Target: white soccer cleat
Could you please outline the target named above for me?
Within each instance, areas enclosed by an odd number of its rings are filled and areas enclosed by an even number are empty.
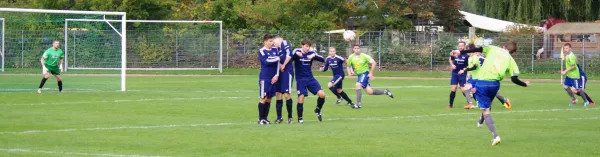
[[[39,89],[38,88],[37,93],[41,93],[41,89]]]
[[[478,128],[481,128],[482,126],[483,125],[478,122],[477,125]]]
[[[501,140],[499,136],[495,136],[497,137],[493,139],[492,142],[492,146],[500,144]]]

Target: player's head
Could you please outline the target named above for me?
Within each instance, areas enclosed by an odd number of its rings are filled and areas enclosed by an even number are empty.
[[[466,46],[468,50],[469,49],[474,49],[476,47],[474,43],[471,43]],[[481,52],[473,52],[475,53],[470,53],[473,55],[480,55]]]
[[[305,39],[301,42],[301,46],[303,47],[301,47],[303,52],[308,52],[310,49],[311,45],[311,41],[309,39]]]
[[[563,51],[566,52],[571,52],[571,47],[572,47],[570,43],[565,43],[563,46]]]
[[[56,40],[53,42],[53,48],[55,49],[59,48],[60,44],[60,41]]]
[[[360,46],[358,44],[354,44],[353,47],[353,53],[358,54],[360,54]]]
[[[465,49],[466,44],[467,43],[463,41],[459,41],[458,44],[457,48],[459,48],[457,49],[461,51]]]
[[[273,36],[269,34],[265,34],[263,37],[263,44],[265,45],[262,45],[266,48],[271,48],[273,45],[273,38],[274,38]]]
[[[336,48],[334,47],[329,47],[329,56],[334,57],[336,54]]]
[[[512,41],[509,41],[505,43],[503,47],[512,55],[516,52],[518,47],[517,46],[516,42]]]
[[[281,47],[281,43],[283,42],[283,38],[280,36],[275,36],[273,39],[273,46],[279,48]]]

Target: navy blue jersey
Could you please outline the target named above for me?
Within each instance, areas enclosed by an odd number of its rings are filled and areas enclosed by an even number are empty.
[[[467,63],[469,56],[466,54],[461,54],[461,55],[454,57],[456,56],[451,56],[450,58],[453,62],[453,63],[456,67],[456,69],[452,70],[452,73],[458,73],[460,70],[465,68],[466,66],[467,68]]]
[[[282,64],[283,65],[285,61],[288,56],[291,57],[294,55],[293,52],[291,43],[290,43],[285,40],[283,40],[281,44],[280,48],[278,48],[278,52],[280,57],[280,64]],[[291,59],[289,63],[285,65],[284,72],[288,72],[292,73],[293,71],[292,61]]]
[[[260,61],[261,65],[259,79],[272,79],[274,76],[279,74],[279,58],[277,50],[273,48],[269,49],[267,49],[263,47],[263,48],[259,49],[258,53],[258,57]]]
[[[293,56],[295,72],[296,78],[297,80],[314,79],[314,77],[311,69],[313,60],[316,60],[320,62],[324,62],[324,58],[316,53],[316,52],[310,50],[306,53],[302,53],[302,50],[298,48],[293,51]],[[301,57],[295,54],[299,51],[302,55],[302,57]],[[308,59],[308,55],[309,57],[310,55],[314,55],[313,59]]]
[[[579,64],[576,64],[579,70],[580,76],[580,77],[584,78],[583,77],[587,78],[586,74],[585,73]]]
[[[326,71],[331,67],[333,75],[334,76],[345,76],[344,69],[343,65],[346,59],[340,56],[336,55],[335,57],[330,57],[332,56],[327,57],[325,61],[325,65],[323,71]]]

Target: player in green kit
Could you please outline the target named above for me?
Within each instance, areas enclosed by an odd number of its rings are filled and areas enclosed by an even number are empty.
[[[384,90],[380,90],[372,89],[369,83],[369,79],[374,79],[373,73],[375,72],[376,63],[371,57],[365,54],[360,54],[360,45],[353,45],[353,54],[348,57],[347,63],[348,65],[347,70],[350,76],[354,76],[355,74],[359,77],[355,86],[356,91],[357,103],[350,107],[357,109],[361,108],[361,98],[362,94],[361,87],[370,95],[387,95],[392,98],[394,98],[392,94],[388,89]],[[369,63],[372,66],[369,70]]]
[[[490,108],[492,101],[500,89],[500,81],[502,81],[507,73],[511,74],[511,79],[513,83],[525,87],[529,87],[529,81],[523,82],[518,78],[519,70],[517,65],[512,56],[517,50],[517,43],[510,41],[503,45],[503,47],[489,46],[460,51],[453,51],[452,54],[459,53],[463,54],[468,53],[481,52],[486,55],[486,59],[477,75],[478,75],[478,80],[475,85],[476,91],[475,96],[478,101],[478,105],[482,112],[486,125],[493,135],[492,145],[496,145],[500,143],[501,139],[496,130],[493,118],[492,119]]]
[[[60,92],[62,92],[62,80],[60,75],[61,69],[60,67],[63,65],[64,58],[64,54],[62,50],[59,48],[61,42],[57,40],[53,42],[53,47],[50,48],[46,50],[42,56],[41,60],[41,64],[45,70],[46,70],[39,86],[38,93],[41,93],[42,88],[47,80],[50,76],[50,74],[54,75],[56,78],[58,83],[59,91]]]

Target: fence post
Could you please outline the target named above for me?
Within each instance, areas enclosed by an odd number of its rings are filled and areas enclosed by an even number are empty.
[[[382,35],[383,35],[382,31],[379,31],[379,38],[378,53],[378,63],[379,61],[378,66],[378,70],[381,71],[381,49]]]
[[[532,35],[531,46],[532,47],[531,49],[532,53],[531,51],[532,56],[531,54],[532,57],[531,60],[531,73],[535,72],[534,71],[534,66],[535,50],[535,35]]]
[[[178,56],[178,30],[175,30],[175,34],[176,42],[175,47],[176,57],[175,55],[176,61],[176,67],[178,67],[178,59],[179,61]]]
[[[25,68],[23,67],[24,65],[24,41],[25,43],[24,38],[24,30],[22,30],[21,33],[21,68]],[[42,64],[41,66],[43,66]]]
[[[582,61],[582,67],[581,65],[582,70],[585,70],[585,57],[586,59],[585,52],[585,43],[586,43],[585,39],[583,39],[583,43],[582,56],[583,56]]]
[[[225,41],[226,45],[226,68],[228,68],[229,58],[229,30],[226,30],[226,43]]]
[[[433,33],[434,32],[430,33],[430,72],[434,71],[433,70]]]

